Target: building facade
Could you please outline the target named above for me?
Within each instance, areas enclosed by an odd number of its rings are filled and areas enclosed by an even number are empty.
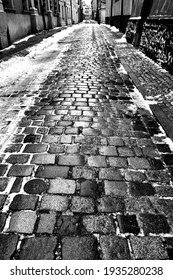
[[[106,23],[116,27],[122,32],[124,33],[125,32],[128,21],[131,15],[132,5],[133,0],[106,0]]]
[[[92,17],[93,19],[98,21],[98,23],[105,23],[106,11],[106,0],[92,0],[91,3],[92,13]]]
[[[150,1],[144,0],[134,0],[131,15],[126,32],[126,36],[128,41],[136,46],[141,48],[147,55],[158,61],[168,68],[173,71],[173,0],[154,0]]]
[[[30,34],[39,32],[43,30],[48,30],[56,27],[61,26],[77,23],[81,20],[81,1],[77,0],[0,0],[0,50],[8,46],[15,41]]]

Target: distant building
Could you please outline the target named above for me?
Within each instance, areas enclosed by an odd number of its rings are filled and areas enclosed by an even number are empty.
[[[91,6],[86,4],[84,0],[82,4],[83,10],[83,18],[86,20],[91,19],[92,15],[92,13]]]
[[[105,23],[106,11],[106,0],[93,0],[91,1],[92,13],[92,17],[93,19],[98,21],[99,23],[102,22],[100,23]]]
[[[32,33],[36,33],[42,30],[48,30],[54,28],[58,26],[69,25],[75,23],[81,22],[81,0],[0,0],[0,50],[8,46],[15,41]]]
[[[133,0],[106,0],[106,23],[116,27],[121,30],[124,34],[128,23],[128,21],[131,15],[132,6]]]

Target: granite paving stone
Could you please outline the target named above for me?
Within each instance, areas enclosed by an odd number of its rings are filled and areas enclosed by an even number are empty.
[[[17,248],[17,245],[19,238],[17,235],[13,234],[0,234],[0,259],[3,260],[10,260],[12,257],[14,253]]]
[[[121,181],[109,181],[105,180],[104,183],[104,188],[106,196],[116,197],[118,196],[123,197],[127,196],[127,186],[125,182]]]
[[[63,166],[47,165],[43,165],[45,166],[39,166],[36,172],[36,177],[41,178],[47,178],[54,179],[58,177],[66,178],[68,177],[69,167]]]
[[[40,179],[32,179],[25,183],[24,187],[24,191],[29,194],[40,194],[48,190],[49,185],[44,181]]]
[[[78,215],[69,216],[67,215],[62,215],[58,217],[55,226],[55,232],[57,235],[64,236],[78,235],[80,232],[80,216]]]
[[[34,212],[38,199],[38,197],[34,195],[27,195],[19,194],[15,196],[9,207],[9,209],[14,211],[19,210],[33,210]]]
[[[111,168],[101,168],[99,172],[99,179],[104,180],[102,179],[106,179],[112,181],[122,181],[123,177],[122,176],[120,170]]]
[[[88,197],[83,197],[75,196],[72,198],[71,205],[71,211],[79,213],[91,213],[95,212],[95,208],[94,210],[95,204],[93,199]]]
[[[42,153],[47,151],[48,145],[46,144],[27,144],[26,147],[25,147],[23,152],[26,153]]]
[[[91,215],[83,216],[83,225],[87,232],[89,233],[93,233],[106,234],[115,233],[115,229],[116,227],[112,217],[108,215],[104,215],[102,214],[97,216]]]
[[[125,238],[117,236],[115,234],[112,234],[108,235],[104,235],[100,237],[100,244],[102,252],[102,259],[105,260],[130,260],[130,252],[128,246],[127,240]]]
[[[11,155],[6,159],[6,162],[13,164],[22,164],[27,163],[30,157],[28,154],[20,154],[14,155],[15,154]]]
[[[1,164],[0,165],[0,176],[2,176],[6,173],[8,166],[9,165]]]
[[[21,186],[22,188],[23,178],[21,177],[17,177],[14,181],[14,182],[10,191],[10,193],[16,193],[20,192]]]
[[[80,155],[60,155],[58,158],[58,165],[75,166],[83,166],[85,162],[85,160],[84,156]]]
[[[50,186],[48,190],[49,193],[60,194],[74,194],[76,190],[76,182],[73,180],[69,180],[61,178],[55,178],[57,179],[50,180]]]
[[[109,197],[105,196],[97,200],[98,206],[97,204],[98,212],[109,213],[114,213],[118,212],[123,213],[125,209],[124,199],[123,198],[115,197]]]
[[[143,230],[146,235],[150,233],[156,234],[163,233],[168,233],[170,232],[170,228],[168,224],[167,220],[165,216],[161,214],[155,214],[143,213],[138,215],[138,221]]]
[[[47,234],[51,234],[53,233],[56,221],[56,214],[55,212],[51,212],[47,214],[46,213],[40,214],[38,226],[37,231],[37,233],[42,234],[46,233]]]
[[[134,169],[150,169],[150,165],[148,160],[144,158],[130,157],[132,158],[128,158],[128,162],[130,167]]]
[[[80,188],[80,195],[82,196],[91,197],[95,198],[97,195],[98,190],[99,192],[99,187],[96,181],[86,180],[82,182],[81,181]]]
[[[88,165],[91,167],[106,167],[107,165],[106,160],[104,156],[90,156],[88,159]]]
[[[18,255],[19,260],[53,260],[54,258],[54,253],[57,243],[57,238],[54,236],[49,237],[47,236],[41,236],[39,237],[23,238],[21,245],[19,256]]]
[[[3,177],[1,178],[0,179],[0,191],[3,192],[7,187],[9,182],[9,178]]]
[[[166,250],[163,245],[161,238],[156,236],[150,237],[152,236],[140,237],[132,236],[131,238],[130,236],[130,241],[132,248],[132,258],[136,260],[166,260],[168,259],[168,255]]]
[[[18,164],[11,166],[11,167],[7,175],[7,176],[20,177],[31,176],[32,173],[34,169],[34,165],[25,165]]]
[[[31,160],[32,165],[33,164],[42,165],[54,164],[55,162],[55,155],[51,154],[34,154]]]
[[[118,224],[120,228],[120,232],[123,233],[132,233],[136,235],[140,233],[140,229],[137,222],[136,217],[135,215],[117,215],[117,218]]]
[[[2,231],[5,225],[5,222],[8,215],[9,214],[0,212],[0,233]]]
[[[144,183],[134,182],[130,182],[129,187],[129,191],[131,196],[153,196],[155,193],[155,191],[153,187],[150,183]]]
[[[97,243],[97,239],[93,236],[84,236],[82,237],[64,237],[62,240],[62,260],[93,260],[97,259],[97,253],[96,249]]]
[[[36,212],[32,211],[27,211],[21,210],[23,211],[17,211],[13,213],[11,217],[9,226],[8,231],[11,232],[24,233],[28,234],[32,234],[34,229],[35,224],[37,217]]]
[[[40,210],[46,210],[57,211],[62,212],[67,210],[69,202],[68,203],[68,198],[67,196],[53,195],[44,195],[41,201]]]

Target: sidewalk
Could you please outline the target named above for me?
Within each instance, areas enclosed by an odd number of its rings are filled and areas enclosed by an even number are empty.
[[[173,80],[173,75],[164,69],[149,58],[138,49],[127,43],[123,39],[123,34],[118,32],[117,33],[111,32],[106,26],[102,26],[103,31],[107,30],[105,34],[114,46],[116,52],[121,62],[135,84],[149,105],[153,113],[166,132],[168,136],[173,140]]]
[[[12,45],[5,49],[1,50],[0,51],[0,62],[5,61],[9,59],[14,55],[16,54],[24,56],[28,54],[26,50],[28,48],[35,45],[40,43],[43,39],[48,38],[58,32],[67,28],[67,26],[63,26],[65,27],[59,27],[49,30],[45,30],[41,32],[36,34],[32,34],[27,37],[24,38],[13,43]]]
[[[115,42],[117,34],[112,34],[104,25],[90,24],[82,25],[66,38],[61,40],[60,44],[68,45],[60,59],[41,84],[37,92],[31,90],[27,95],[28,100],[35,94],[34,104],[25,109],[24,116],[17,124],[9,140],[0,150],[0,259],[23,260],[45,260],[165,260],[173,258],[173,186],[172,182],[173,168],[173,149],[166,142],[170,142],[130,77],[121,64],[121,59],[130,59],[125,52],[129,50],[132,56],[134,51],[130,45]],[[149,60],[144,57],[144,62]],[[135,54],[140,51],[134,50]],[[128,67],[132,67],[129,62]]]

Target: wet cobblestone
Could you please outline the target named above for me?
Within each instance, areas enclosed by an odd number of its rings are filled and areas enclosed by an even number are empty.
[[[69,36],[78,40],[69,44],[59,62],[42,82],[37,92],[30,92],[29,97],[34,94],[34,103],[26,109],[9,141],[4,145],[0,162],[0,259],[43,259],[84,260],[107,259],[112,260],[135,259],[165,259],[172,258],[171,251],[173,247],[171,242],[165,241],[168,233],[172,239],[173,227],[173,191],[172,182],[173,174],[172,170],[173,162],[172,148],[165,142],[166,136],[144,102],[139,98],[140,94],[128,74],[123,68],[121,63],[117,56],[115,44],[108,37],[104,26],[95,24],[79,28]]]

